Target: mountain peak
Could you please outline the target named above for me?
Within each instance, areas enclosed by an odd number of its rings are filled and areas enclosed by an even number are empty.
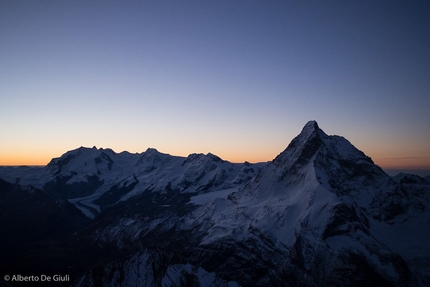
[[[297,137],[303,140],[305,140],[315,133],[325,135],[325,134],[319,127],[316,121],[315,120],[311,120],[306,123],[301,132]]]
[[[318,136],[320,136],[325,137],[323,136],[327,136],[324,132],[324,131],[320,129],[317,122],[315,121],[308,121],[300,133],[300,134],[295,137],[288,146],[287,149],[297,148],[301,146],[302,147],[306,145],[310,141],[315,138],[322,138]]]
[[[149,152],[153,152],[158,153],[158,150],[156,148],[152,148],[150,147],[146,149],[145,153]]]
[[[319,126],[317,122],[315,120],[311,120],[307,122],[302,129],[302,130],[298,136],[307,136],[313,133],[313,132],[317,132],[322,131]]]
[[[319,128],[318,124],[315,120],[311,120],[309,121],[305,124],[305,125],[303,129],[303,130],[307,129],[306,130],[312,129],[313,130],[319,130]]]
[[[299,135],[295,137],[284,151],[274,159],[274,163],[280,164],[287,161],[291,161],[292,158],[299,157],[302,151],[306,150],[307,157],[310,158],[311,154],[314,154],[319,147],[323,143],[323,138],[328,136],[318,127],[317,121],[313,120],[307,122]]]

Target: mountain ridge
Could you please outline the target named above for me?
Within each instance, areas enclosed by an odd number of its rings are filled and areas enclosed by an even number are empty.
[[[228,162],[212,154],[191,154],[186,157],[171,156],[150,148],[141,154],[116,153],[109,149],[81,148],[68,152],[37,172],[30,169],[20,172],[0,171],[0,177],[18,186],[35,186],[54,199],[64,198],[93,220],[81,230],[40,249],[31,249],[39,268],[54,268],[45,257],[56,248],[67,245],[72,261],[61,263],[60,257],[52,256],[57,271],[65,264],[73,265],[74,286],[84,286],[98,283],[133,286],[133,282],[147,282],[149,287],[175,281],[198,286],[316,286],[361,286],[366,285],[391,286],[427,286],[430,282],[430,249],[425,239],[430,237],[430,183],[421,177],[408,175],[391,178],[366,155],[341,136],[327,135],[315,121],[309,121],[302,130],[273,161],[257,164]],[[171,258],[163,263],[159,258]],[[11,211],[11,218],[19,216]],[[26,268],[32,268],[33,264],[27,263]],[[117,274],[128,274],[126,279]]]

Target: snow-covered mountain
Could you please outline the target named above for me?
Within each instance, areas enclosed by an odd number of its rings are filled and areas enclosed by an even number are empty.
[[[343,137],[326,135],[315,121],[310,121],[284,151],[269,163],[253,164],[248,163],[238,164],[227,162],[212,154],[192,154],[185,158],[163,154],[152,148],[140,154],[116,153],[109,149],[81,148],[71,151],[52,161],[44,168],[0,168],[0,178],[17,187],[41,190],[55,200],[66,199],[92,220],[79,231],[69,232],[47,244],[43,244],[30,248],[33,260],[14,269],[25,268],[56,272],[67,269],[73,276],[75,286],[367,286],[428,286],[430,282],[430,248],[427,242],[430,237],[430,182],[418,176],[402,175],[391,178],[367,156]],[[63,250],[55,255],[54,250]]]
[[[211,191],[238,187],[251,178],[259,168],[265,165],[265,163],[253,164],[246,163],[240,164],[227,162],[212,154],[191,154],[186,158],[161,153],[151,147],[141,154],[134,154],[123,152],[118,154],[110,149],[81,147],[77,149],[67,152],[59,158],[54,158],[45,168],[14,167],[0,168],[0,177],[10,182],[16,182],[22,185],[31,185],[41,189],[54,198],[65,198],[76,205],[84,214],[91,218],[95,217],[103,208],[131,198],[148,191],[161,194],[169,192],[180,193],[206,193]]]

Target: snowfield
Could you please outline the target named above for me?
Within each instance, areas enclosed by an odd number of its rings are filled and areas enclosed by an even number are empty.
[[[76,276],[75,286],[199,286],[430,286],[430,280],[430,196],[430,182],[423,178],[405,174],[391,178],[367,156],[343,137],[324,134],[315,121],[309,121],[300,133],[273,161],[266,163],[231,163],[211,154],[192,154],[187,157],[170,156],[151,148],[140,154],[116,153],[109,149],[79,148],[54,159],[45,168],[0,168],[0,176],[13,198],[13,183],[35,193],[35,188],[54,200],[67,200],[92,221],[82,229],[66,236],[69,255],[83,263],[71,269]],[[48,264],[45,257],[49,250],[30,250],[39,264]],[[52,250],[61,249],[64,241],[52,242]],[[74,265],[59,258],[57,268],[63,264]]]

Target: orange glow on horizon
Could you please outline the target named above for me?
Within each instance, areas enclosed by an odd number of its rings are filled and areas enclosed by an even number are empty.
[[[425,157],[404,157],[402,158],[377,158],[373,159],[374,162],[382,168],[385,169],[406,169],[404,170],[412,169],[410,170],[415,169],[430,170],[430,159]]]
[[[36,154],[18,152],[14,153],[9,153],[6,155],[0,153],[0,166],[44,166],[48,164],[53,158],[59,157],[67,151],[60,153],[55,152],[51,153],[40,153]],[[246,155],[242,153],[231,154],[229,153],[221,153],[211,152],[222,159],[234,163],[242,163],[246,161],[252,163],[265,162],[273,160],[279,153],[278,153],[271,157],[270,153],[262,154],[258,154],[254,153],[251,157],[245,158]],[[157,149],[159,152],[172,155],[173,156],[178,156],[187,157],[190,153],[173,153],[166,151]],[[119,153],[124,150],[117,150],[113,149],[114,152]],[[146,150],[138,151],[136,153],[141,153]],[[208,152],[202,152],[205,154],[210,153]],[[134,151],[130,153],[135,153]]]
[[[430,158],[426,157],[399,157],[397,158],[372,158],[375,164],[384,169],[401,169],[410,170],[415,169],[426,170],[430,170]],[[16,154],[0,155],[0,166],[19,166],[23,165],[32,166],[46,166],[51,160],[53,158],[61,156],[61,154],[49,155],[51,154],[46,154],[14,153]],[[250,163],[265,162],[273,160],[279,153],[275,153],[272,157],[269,153],[263,154],[254,154],[246,159],[244,153],[229,154],[228,156],[227,153],[221,154],[217,154],[213,152],[213,153],[221,158],[221,159],[229,161],[233,163],[242,163],[246,161],[250,162]],[[168,152],[160,151],[162,153],[167,153],[173,156],[188,156],[188,154],[184,155],[173,154]],[[118,153],[120,152],[113,150]]]
[[[46,156],[42,155],[36,156],[32,155],[30,156],[20,154],[22,155],[13,155],[1,156],[0,159],[0,166],[44,166],[48,164],[52,158],[47,159],[49,158]]]

